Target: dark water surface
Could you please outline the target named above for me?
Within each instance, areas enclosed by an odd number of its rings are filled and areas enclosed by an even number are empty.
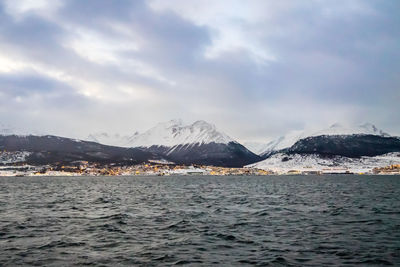
[[[0,178],[0,266],[31,265],[59,266],[64,265],[159,265],[186,264],[195,266],[226,265],[319,266],[331,264],[338,265],[400,265],[400,176],[268,176],[262,177],[46,177]]]

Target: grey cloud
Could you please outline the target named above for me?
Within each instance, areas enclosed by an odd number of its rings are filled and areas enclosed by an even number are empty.
[[[329,122],[345,120],[352,122],[372,121],[382,127],[400,133],[400,118],[391,115],[400,112],[398,105],[400,97],[398,72],[400,68],[400,9],[397,1],[372,1],[354,2],[355,8],[351,8],[345,3],[332,5],[322,1],[288,1],[283,3],[292,7],[279,9],[279,13],[260,21],[239,21],[233,26],[245,31],[258,45],[259,49],[271,52],[276,59],[260,63],[250,50],[235,47],[212,58],[204,57],[205,50],[214,44],[215,30],[211,24],[198,25],[182,14],[168,10],[156,11],[150,8],[146,1],[87,1],[69,0],[57,11],[52,20],[28,13],[22,20],[15,20],[0,9],[0,48],[9,54],[35,64],[41,64],[50,71],[62,71],[76,78],[84,79],[102,86],[103,99],[83,95],[84,86],[76,87],[73,82],[58,80],[36,71],[8,73],[0,73],[0,94],[14,98],[35,95],[34,103],[24,105],[11,101],[1,108],[0,120],[23,120],[23,114],[28,114],[31,121],[40,121],[42,129],[54,129],[54,124],[66,133],[78,128],[81,135],[94,131],[128,131],[141,130],[159,121],[181,116],[186,120],[203,119],[212,121],[229,134],[240,139],[266,139],[311,124],[326,127]],[[78,30],[93,32],[106,40],[138,43],[139,49],[128,47],[112,51],[118,61],[101,64],[91,61],[66,46],[66,41],[76,37]],[[131,102],[125,101],[130,89],[135,95],[144,90],[150,94],[145,100],[132,98]],[[52,117],[44,110],[59,107]],[[62,118],[64,122],[73,121],[64,125],[57,120]],[[123,30],[113,27],[113,24],[123,26]]]

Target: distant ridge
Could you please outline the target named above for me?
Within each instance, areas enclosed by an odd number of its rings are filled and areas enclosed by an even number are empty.
[[[0,138],[0,150],[12,152],[23,151],[32,153],[26,159],[27,163],[34,164],[65,163],[81,160],[103,163],[114,163],[135,164],[145,162],[151,159],[161,159],[158,155],[135,148],[125,148],[109,146],[91,142],[49,135],[45,136],[36,136],[30,135],[24,136],[12,135],[2,136]]]
[[[18,135],[10,131],[4,131],[0,138],[0,149],[8,151],[16,151],[32,152],[27,158],[27,162],[37,164],[45,164],[55,162],[69,162],[79,160],[107,163],[135,164],[152,160],[163,160],[180,164],[198,164],[231,167],[241,167],[261,160],[261,158],[248,150],[243,146],[225,134],[217,130],[215,126],[204,121],[197,121],[186,126],[179,120],[173,120],[165,123],[160,123],[142,134],[136,133],[130,136],[110,135],[105,133],[89,135],[86,141],[49,135],[38,136],[34,135]]]
[[[389,137],[377,135],[359,134],[353,134],[351,135],[323,135],[307,137],[296,142],[294,145],[287,149],[287,153],[310,154],[317,154],[327,156],[341,156],[353,158],[364,156],[376,156],[388,153],[400,151],[400,139],[393,137]]]
[[[263,151],[259,150],[258,153],[260,156],[265,157],[271,154],[281,150],[286,149],[290,147],[300,140],[304,138],[315,136],[326,135],[339,135],[344,136],[357,134],[358,135],[375,135],[385,137],[389,137],[390,135],[382,130],[379,129],[374,125],[370,123],[365,123],[360,125],[354,126],[345,126],[339,123],[334,123],[329,127],[325,129],[317,131],[310,132],[302,131],[292,131],[285,135],[279,137],[267,143],[263,147]]]

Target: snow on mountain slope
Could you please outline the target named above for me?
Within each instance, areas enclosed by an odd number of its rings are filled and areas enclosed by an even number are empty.
[[[390,135],[377,128],[377,127],[370,123],[366,123],[355,127],[345,126],[339,123],[335,123],[326,129],[315,132],[316,131],[293,131],[287,134],[267,143],[265,149],[258,155],[266,155],[274,151],[278,151],[283,149],[288,148],[295,144],[300,139],[311,136],[328,135],[343,135],[362,134],[366,134],[377,135],[386,137],[390,136]]]
[[[337,123],[335,123],[328,128],[321,131],[316,132],[310,135],[311,136],[326,135],[343,135],[362,134],[366,134],[377,135],[386,137],[390,136],[390,135],[377,128],[377,127],[370,123],[366,123],[355,127],[351,127],[347,126]]]
[[[47,134],[41,131],[31,129],[29,130],[18,128],[17,128],[12,125],[0,123],[0,136],[9,136],[9,135],[26,136],[32,135],[39,136],[43,136]]]
[[[265,151],[269,146],[268,145],[268,144],[260,142],[243,142],[242,144],[249,150],[254,153],[258,155]]]
[[[278,137],[278,138],[268,142],[269,143],[254,143],[250,142],[244,143],[245,147],[247,147],[249,150],[258,155],[265,155],[271,152],[272,151],[277,151],[291,146],[295,143],[302,138],[306,137],[306,135],[304,131],[298,130],[294,130],[296,131],[292,131],[287,134],[283,136]]]
[[[363,173],[372,171],[373,168],[386,166],[394,164],[400,164],[400,152],[395,152],[393,153],[388,153],[383,155],[372,157],[349,158],[340,156],[328,157],[324,157],[314,154],[293,154],[289,155],[284,153],[277,153],[262,161],[246,166],[249,167],[267,170],[282,174],[286,173],[292,170],[303,172],[311,171],[334,172],[342,172],[349,171],[355,173]]]
[[[31,134],[33,134],[34,133],[29,133],[26,131],[19,129],[16,128],[10,125],[8,125],[0,123],[0,135],[4,136],[13,135],[18,135],[23,136]]]
[[[113,146],[117,146],[124,147],[129,146],[128,144],[131,137],[131,136],[116,134],[100,133],[96,133],[94,134],[90,134],[86,139],[86,141],[90,141],[102,144]],[[137,134],[139,133],[134,133]]]
[[[293,131],[283,136],[282,136],[274,140],[269,142],[267,145],[267,149],[262,152],[263,155],[272,151],[277,151],[291,146],[295,143],[302,138],[304,138],[306,135],[304,131]]]
[[[16,129],[13,129],[10,127],[3,124],[0,124],[0,135],[10,135],[14,134],[15,130]]]
[[[132,147],[143,147],[160,146],[173,147],[178,145],[195,144],[201,144],[218,143],[227,144],[230,142],[234,142],[234,140],[225,134],[218,131],[214,125],[201,120],[185,126],[181,120],[172,120],[167,122],[161,123],[143,133],[132,136],[127,144]]]

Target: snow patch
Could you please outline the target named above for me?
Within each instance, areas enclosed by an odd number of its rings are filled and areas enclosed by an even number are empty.
[[[312,171],[331,172],[338,172],[349,171],[355,173],[362,173],[371,172],[373,168],[379,167],[383,167],[395,164],[400,164],[400,152],[395,152],[373,157],[349,158],[340,156],[328,157],[322,157],[316,154],[292,154],[278,153],[271,156],[263,161],[246,166],[254,168],[272,171],[281,174],[286,173],[292,170],[296,170],[302,172]]]
[[[12,152],[0,151],[0,164],[9,164],[21,162],[25,162],[27,157],[33,153],[29,152],[23,151]]]

